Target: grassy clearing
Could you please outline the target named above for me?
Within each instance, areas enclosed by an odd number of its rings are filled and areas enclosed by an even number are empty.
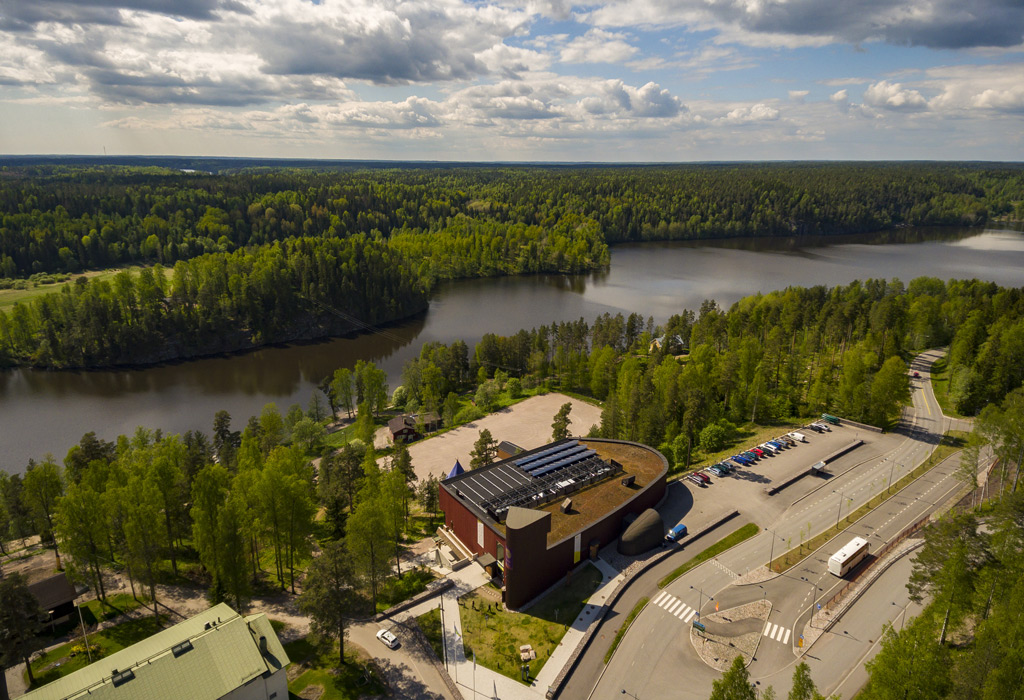
[[[156,633],[162,629],[151,615],[144,618],[131,620],[88,636],[93,661],[106,657]],[[33,689],[63,677],[89,665],[89,657],[84,647],[82,639],[79,638],[51,650],[32,662],[32,669],[36,682]]]
[[[625,619],[623,623],[618,629],[610,647],[606,653],[604,659],[606,665],[611,659],[619,643],[633,621],[650,600],[648,597],[642,597],[637,603]]]
[[[519,647],[524,644],[531,644],[538,658],[529,664],[531,676],[536,677],[562,638],[568,626],[582,611],[587,600],[599,586],[602,578],[600,572],[590,564],[574,572],[568,581],[560,585],[525,612],[513,613],[505,611],[495,600],[476,591],[461,598],[459,611],[463,629],[465,655],[471,659],[475,651],[477,663],[517,681],[521,680]]]
[[[705,561],[714,557],[732,547],[758,534],[760,529],[755,523],[748,523],[717,542],[710,547],[686,562],[660,580],[658,584],[659,588],[663,588],[687,572]]]
[[[947,416],[958,418],[963,418],[965,417],[957,411],[949,395],[950,383],[950,377],[946,359],[945,357],[935,360],[931,368],[931,379],[933,391],[943,413]]]
[[[435,608],[416,618],[421,629],[426,637],[431,648],[439,661],[444,661],[442,626],[440,608]]]
[[[319,686],[323,688],[322,700],[354,700],[358,698],[382,696],[387,690],[376,669],[364,651],[346,647],[345,662],[339,669],[338,664],[338,643],[320,645],[308,638],[285,644],[284,648],[293,665],[289,670],[289,698],[298,698],[309,686]]]
[[[798,564],[841,532],[879,506],[900,490],[927,472],[942,461],[965,446],[968,433],[960,431],[951,431],[945,435],[929,457],[920,465],[854,511],[849,513],[834,526],[774,559],[771,563],[771,570],[782,573]]]
[[[4,311],[18,303],[25,303],[37,297],[58,292],[64,287],[75,283],[78,278],[85,278],[101,280],[110,280],[124,268],[112,268],[104,270],[73,274],[68,281],[45,284],[40,284],[29,282],[27,289],[8,289],[0,290],[0,311]],[[166,272],[171,273],[173,269],[167,268]],[[128,268],[134,270],[138,268]]]

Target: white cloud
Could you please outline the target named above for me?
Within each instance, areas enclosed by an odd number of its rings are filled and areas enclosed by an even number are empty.
[[[617,63],[625,61],[638,53],[638,49],[627,42],[625,35],[606,31],[596,28],[588,31],[585,35],[576,37],[567,42],[561,50],[560,59],[562,63]]]
[[[885,109],[905,111],[917,111],[926,109],[928,105],[927,101],[918,90],[904,89],[902,83],[893,83],[883,80],[868,87],[864,93],[865,103],[872,106]]]
[[[719,120],[732,124],[747,124],[759,122],[768,122],[778,120],[780,115],[779,110],[764,103],[757,103],[755,104],[738,107],[728,112],[725,117]]]
[[[788,93],[789,99],[794,102],[803,103],[809,92],[808,90],[789,90]]]
[[[921,84],[938,94],[928,102],[932,109],[948,112],[966,111],[1017,114],[1024,113],[1024,81],[1020,80],[1024,72],[1024,63],[981,66],[976,65],[946,66],[929,69]]]

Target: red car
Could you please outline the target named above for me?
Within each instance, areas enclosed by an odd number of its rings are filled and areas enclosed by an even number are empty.
[[[762,449],[755,447],[749,449],[749,451],[754,453],[755,454],[760,458],[764,457],[765,453]]]
[[[916,371],[913,372],[913,377],[916,378],[920,378],[920,373]]]

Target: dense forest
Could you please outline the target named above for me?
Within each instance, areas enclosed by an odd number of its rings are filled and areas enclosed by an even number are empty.
[[[1010,166],[914,164],[775,164],[704,166],[572,168],[247,169],[221,174],[183,172],[156,167],[7,166],[0,173],[0,287],[25,286],[18,278],[134,264],[150,266],[138,274],[121,273],[112,283],[79,280],[59,295],[31,300],[0,316],[0,364],[73,367],[137,364],[248,348],[271,342],[327,336],[403,317],[420,310],[437,280],[543,272],[576,273],[605,267],[609,260],[608,244],[622,241],[854,233],[909,226],[982,224],[991,216],[1013,214],[1024,196],[1024,171]]]
[[[16,304],[10,314],[0,314],[0,360],[47,366],[74,367],[157,361],[241,349],[269,343],[361,330],[368,324],[386,322],[426,308],[426,293],[417,275],[386,244],[360,235],[342,240],[299,238],[254,249],[212,254],[176,263],[172,271],[158,265],[133,273],[121,270],[111,282],[81,279],[57,293],[39,296],[32,304]]]
[[[782,235],[859,233],[901,226],[982,224],[990,217],[1009,213],[1024,197],[1024,170],[1010,165],[808,163],[622,167],[474,167],[423,169],[249,169],[213,174],[157,168],[44,165],[8,165],[0,170],[0,278],[155,262],[169,265],[178,260],[298,237],[344,238],[357,234],[412,237],[435,233],[413,247],[418,255],[446,252],[445,241],[467,227],[486,238],[527,235],[519,227],[540,227],[531,237],[557,235],[559,226],[591,226],[603,242]]]

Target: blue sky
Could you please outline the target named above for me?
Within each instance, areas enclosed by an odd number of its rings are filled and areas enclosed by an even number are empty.
[[[943,159],[1024,160],[1024,2],[1013,0],[627,0],[575,4],[566,0],[473,1],[469,0],[176,0],[0,0],[0,153],[146,154],[491,161],[670,161],[793,159]]]

